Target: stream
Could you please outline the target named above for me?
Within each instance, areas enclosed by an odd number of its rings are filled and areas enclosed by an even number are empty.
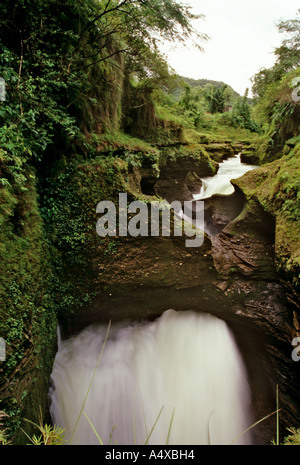
[[[66,339],[59,337],[59,345],[51,376],[51,388],[49,394],[51,402],[50,411],[54,423],[64,428],[67,440],[72,444],[90,445],[103,443],[121,445],[144,444],[162,445],[199,444],[227,445],[232,444],[251,444],[256,443],[250,432],[244,432],[253,422],[251,410],[251,391],[245,366],[234,336],[225,321],[212,315],[208,306],[207,313],[194,311],[187,308],[183,311],[167,310],[152,321],[142,320],[113,323],[106,338],[108,327],[102,323],[94,323]],[[238,155],[220,163],[219,171],[214,177],[204,178],[201,191],[194,195],[194,200],[203,200],[215,194],[230,195],[234,190],[230,180],[238,177],[254,167],[242,164]]]
[[[242,163],[240,154],[239,154],[224,160],[219,164],[218,172],[213,176],[202,178],[202,185],[199,193],[193,194],[193,200],[185,203],[185,209],[180,212],[179,216],[199,229],[204,231],[207,235],[212,236],[217,233],[217,229],[211,225],[211,217],[205,213],[203,219],[201,214],[196,216],[193,214],[193,210],[197,210],[197,201],[200,203],[209,200],[215,195],[228,196],[234,193],[235,189],[231,182],[231,180],[239,178],[247,172],[256,168],[258,166]]]
[[[219,164],[219,168],[216,174],[213,176],[202,179],[202,186],[199,194],[193,194],[194,200],[203,200],[211,197],[216,194],[226,195],[230,195],[234,192],[234,188],[230,181],[239,178],[247,172],[258,167],[254,165],[249,165],[241,162],[240,153],[234,157],[231,157],[223,161]]]

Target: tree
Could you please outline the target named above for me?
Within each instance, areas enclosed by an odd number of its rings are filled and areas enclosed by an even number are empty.
[[[195,128],[199,128],[203,121],[205,105],[205,101],[203,97],[202,89],[198,88],[191,88],[191,86],[185,83],[184,88],[184,92],[180,99],[178,103],[178,107],[183,109],[183,113],[184,117],[192,123]]]
[[[1,170],[3,178],[22,182],[22,164],[39,162],[51,146],[51,154],[59,152],[73,140],[78,140],[85,131],[105,131],[107,120],[119,121],[121,113],[122,78],[129,75],[134,76],[143,88],[151,89],[159,84],[166,85],[171,74],[166,62],[158,51],[158,40],[184,41],[187,37],[194,36],[196,46],[199,40],[205,38],[193,28],[192,23],[198,16],[193,15],[189,8],[173,0],[70,0],[64,3],[57,0],[3,0],[1,5],[0,42],[1,77],[5,80],[7,88],[7,98],[0,108],[0,134],[2,158],[6,160]]]
[[[298,10],[296,19],[279,22],[277,26],[279,32],[287,35],[278,48],[276,48],[274,52],[276,59],[274,66],[268,69],[262,68],[252,79],[253,86],[252,90],[254,98],[257,100],[264,95],[268,86],[274,82],[278,82],[287,73],[300,66],[300,10]]]
[[[224,110],[226,100],[226,96],[225,91],[228,85],[224,85],[220,88],[212,85],[208,85],[205,89],[204,93],[206,100],[208,104],[208,111],[213,114],[218,113],[222,113]]]
[[[82,66],[73,68],[73,71],[106,60],[115,54],[123,54],[134,71],[144,77],[154,72],[156,65],[155,60],[149,58],[160,55],[157,44],[161,41],[183,42],[188,38],[194,38],[194,46],[201,48],[200,41],[207,39],[206,35],[198,32],[192,25],[193,21],[201,17],[192,13],[190,7],[181,4],[174,0],[102,0],[98,2],[90,2],[89,15],[92,19],[80,28],[80,43],[84,46],[88,43],[93,49],[88,56],[84,55]],[[111,50],[107,54],[106,46],[111,44]],[[90,34],[94,36],[90,41]]]
[[[286,67],[286,71],[290,71],[300,66],[300,8],[297,13],[297,17],[294,19],[285,21],[281,21],[278,25],[278,29],[280,33],[285,33],[289,35],[283,40],[281,46],[275,50],[275,54],[277,57],[277,61],[281,63]]]
[[[258,124],[253,121],[252,114],[252,110],[247,100],[248,98],[248,94],[249,90],[247,88],[244,95],[242,98],[238,98],[234,103],[232,112],[230,116],[232,123],[235,127],[239,126],[239,127],[247,129],[254,132],[259,132],[260,130]]]

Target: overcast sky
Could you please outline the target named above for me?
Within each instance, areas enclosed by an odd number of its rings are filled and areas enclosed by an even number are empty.
[[[201,33],[205,33],[210,36],[210,40],[203,43],[204,54],[191,48],[175,47],[165,44],[162,51],[167,54],[169,64],[173,67],[178,74],[195,79],[209,79],[222,81],[230,85],[242,96],[247,88],[251,89],[250,78],[262,68],[268,68],[272,66],[275,60],[273,51],[280,44],[284,36],[278,32],[276,25],[279,21],[295,18],[300,5],[299,0],[181,0],[182,4],[191,5],[193,13],[206,15],[204,20],[198,20],[194,25]]]

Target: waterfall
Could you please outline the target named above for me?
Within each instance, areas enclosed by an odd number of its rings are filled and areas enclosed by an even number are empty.
[[[107,326],[96,324],[84,329],[81,333],[61,342],[55,360],[51,377],[51,414],[54,423],[64,428],[67,440],[72,439],[72,444],[90,445],[99,443],[99,436],[104,444],[128,445],[137,444],[167,445],[230,444],[250,425],[249,411],[250,394],[244,367],[232,334],[225,322],[208,314],[200,314],[190,311],[179,311],[169,310],[153,322],[113,324],[105,344]],[[242,435],[236,444],[251,444],[251,437],[248,433]],[[80,418],[74,435],[74,429],[79,416]],[[99,363],[99,358],[103,345],[104,349]]]

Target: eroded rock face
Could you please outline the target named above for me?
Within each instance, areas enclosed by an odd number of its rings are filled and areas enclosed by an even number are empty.
[[[210,237],[216,236],[219,233],[242,212],[246,201],[245,197],[242,192],[235,191],[232,195],[224,195],[216,194],[209,198],[202,200],[192,200],[185,203],[185,213],[191,220],[195,220],[197,217],[197,211],[202,208],[202,204],[204,204],[204,212],[205,230]]]
[[[156,177],[147,166],[141,166],[141,191],[146,195],[156,195],[167,200],[170,203],[175,200],[179,200],[182,202],[193,199],[192,193],[201,187],[201,178],[215,174],[218,168],[217,163],[201,145],[190,145],[188,144],[179,146],[160,148],[159,175]]]
[[[249,371],[249,378],[252,389],[255,418],[259,419],[276,410],[275,393],[278,385],[280,402],[281,434],[285,434],[285,429],[295,423],[299,415],[300,407],[298,392],[299,378],[299,368],[291,357],[292,349],[291,340],[298,335],[299,324],[295,316],[299,310],[299,302],[289,284],[280,277],[276,269],[274,247],[276,226],[274,217],[264,211],[257,201],[248,202],[242,192],[237,187],[235,193],[229,196],[215,196],[205,201],[206,223],[210,232],[211,248],[211,255],[213,259],[213,269],[218,273],[214,285],[222,291],[226,303],[220,307],[217,316],[224,319],[233,327]],[[275,436],[276,427],[275,418],[270,418],[256,427],[256,438],[259,443],[270,443]],[[191,217],[197,208],[197,201],[191,204]]]
[[[291,341],[297,333],[296,315],[298,310],[298,300],[289,286],[277,273],[274,257],[274,243],[275,225],[274,218],[265,212],[257,203],[248,201],[238,187],[232,196],[215,196],[204,203],[206,220],[214,230],[206,235],[203,245],[197,248],[186,248],[185,237],[130,237],[114,239],[110,254],[106,243],[100,244],[92,261],[97,276],[93,284],[96,296],[90,305],[77,312],[73,321],[69,318],[63,325],[64,334],[70,334],[95,321],[146,319],[154,319],[168,309],[208,312],[226,321],[232,330],[242,353],[248,373],[253,399],[253,423],[276,411],[276,388],[278,384],[280,404],[281,439],[287,427],[297,426],[300,410],[298,397],[299,375],[298,364],[291,359],[292,348]],[[182,187],[192,167],[192,161],[182,171],[169,164],[160,177],[160,189],[166,188],[171,202],[176,190],[175,179],[180,179]],[[258,443],[267,444],[276,437],[276,416],[272,415],[254,429],[254,434]],[[197,204],[191,201],[191,217]],[[183,188],[180,200],[186,199]]]
[[[98,262],[98,278],[95,286],[99,292],[93,303],[65,327],[65,332],[73,332],[92,322],[111,319],[115,321],[126,319],[154,319],[170,308],[177,310],[194,310],[198,312],[208,312],[226,321],[235,335],[248,371],[253,400],[253,422],[257,421],[276,410],[276,385],[279,387],[281,431],[282,436],[287,427],[295,425],[300,411],[298,399],[299,373],[298,367],[291,357],[294,326],[293,318],[295,307],[289,300],[289,289],[278,277],[274,262],[273,245],[274,225],[271,218],[267,222],[263,212],[254,212],[246,206],[241,215],[226,225],[221,232],[212,237],[206,236],[201,248],[185,248],[184,237],[156,238],[124,238],[111,256],[102,257]],[[274,414],[255,428],[254,435],[259,444],[269,444],[276,436],[276,416]]]
[[[267,405],[271,411],[277,410],[274,395],[278,386],[279,391],[280,405],[281,434],[285,434],[285,429],[296,422],[300,411],[300,406],[298,393],[299,379],[299,369],[296,363],[291,358],[292,349],[291,342],[296,333],[295,323],[293,319],[298,307],[297,299],[289,285],[281,279],[276,270],[274,255],[274,238],[275,224],[274,219],[259,209],[255,212],[246,204],[243,213],[235,220],[227,225],[219,234],[212,238],[212,254],[215,268],[219,274],[219,279],[223,278],[223,283],[219,283],[225,293],[232,296],[232,312],[244,322],[246,326],[255,327],[260,340],[262,352],[257,353],[251,342],[248,348],[244,346],[244,340],[239,339],[249,370],[255,409],[257,418],[264,418]],[[274,419],[270,419],[257,427],[257,439],[264,443],[274,439],[276,430]],[[255,364],[255,356],[262,357],[263,361],[261,367],[265,372],[264,376],[259,373],[259,364]]]

